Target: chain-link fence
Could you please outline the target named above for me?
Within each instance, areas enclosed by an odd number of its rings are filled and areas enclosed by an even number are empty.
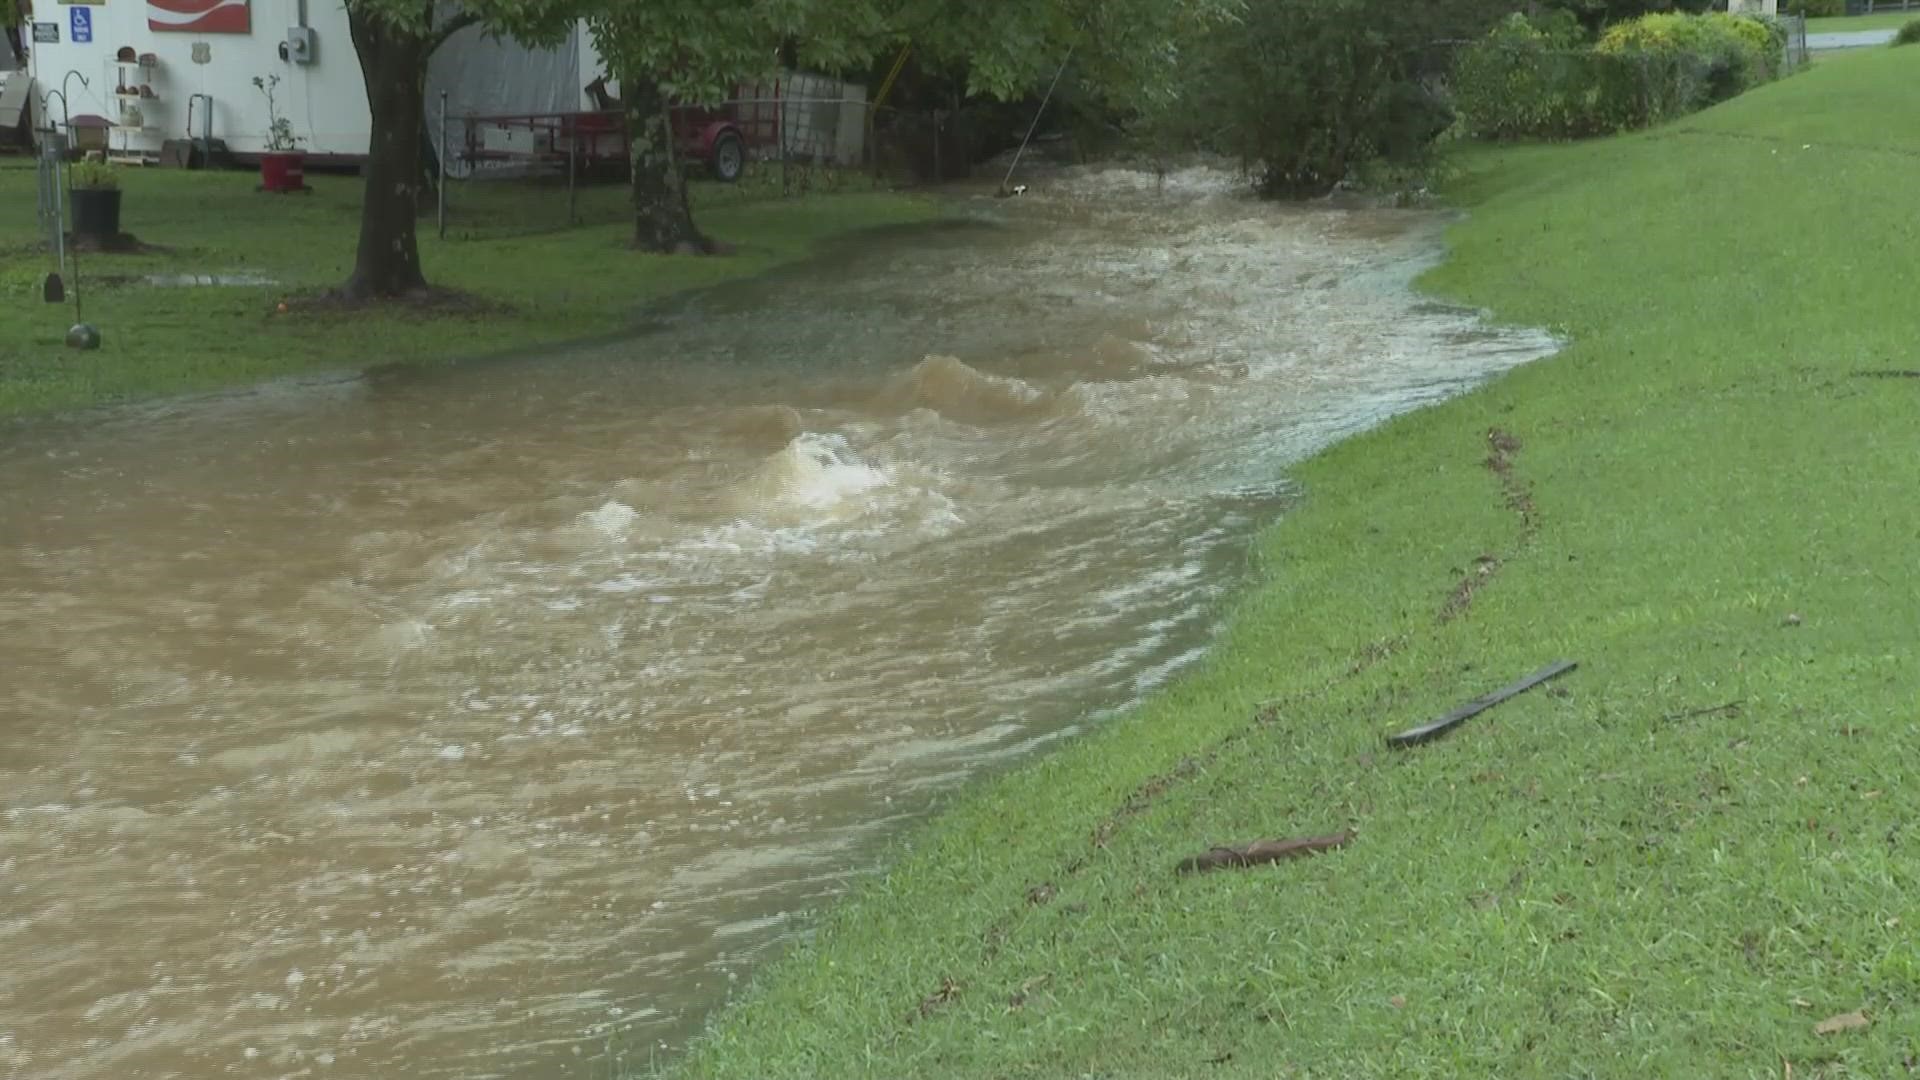
[[[967,175],[975,148],[965,123],[950,114],[876,107],[823,77],[787,76],[777,81],[742,84],[734,97],[714,105],[670,109],[675,151],[689,182],[695,210],[829,192],[869,190]],[[444,235],[478,238],[614,223],[632,217],[628,191],[632,147],[626,112],[611,109],[545,114],[439,116],[430,121],[431,159],[441,163]]]
[[[1804,14],[1796,15],[1781,15],[1779,21],[1786,31],[1783,56],[1783,74],[1790,74],[1803,69],[1810,61],[1810,52],[1808,39],[1807,18]]]

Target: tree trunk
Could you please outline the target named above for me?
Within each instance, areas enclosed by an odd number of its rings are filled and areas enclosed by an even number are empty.
[[[420,262],[415,225],[424,168],[422,156],[426,62],[436,42],[431,31],[416,34],[369,15],[360,5],[348,5],[349,27],[363,72],[371,122],[359,240],[353,273],[340,291],[350,299],[395,298],[427,288]]]
[[[633,246],[644,251],[667,253],[711,253],[715,246],[699,232],[692,219],[685,178],[674,150],[668,104],[656,80],[623,77],[621,83],[631,137],[632,195],[636,214]]]

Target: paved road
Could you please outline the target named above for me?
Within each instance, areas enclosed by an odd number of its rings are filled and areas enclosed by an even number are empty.
[[[1811,51],[1820,51],[1883,46],[1892,41],[1896,31],[1891,29],[1824,33],[1811,33],[1807,35],[1808,46]]]

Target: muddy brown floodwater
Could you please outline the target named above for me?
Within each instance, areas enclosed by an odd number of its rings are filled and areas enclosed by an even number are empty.
[[[1278,208],[1241,199],[1222,175],[1178,173],[1163,194],[1136,173],[1064,174],[1021,200],[957,199],[965,224],[880,233],[789,274],[680,301],[629,340],[425,372],[282,384],[257,391],[0,428],[0,1078],[604,1076],[610,1042],[638,1060],[682,1041],[774,947],[962,777],[1021,758],[1135,699],[1205,649],[1255,530],[1287,505],[1286,466],[1327,443],[1551,350],[1544,334],[1497,330],[1412,294],[1409,280],[1437,254],[1441,220],[1424,212]]]

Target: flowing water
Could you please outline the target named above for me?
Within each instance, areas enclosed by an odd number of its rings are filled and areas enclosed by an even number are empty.
[[[969,225],[889,232],[778,278],[711,292],[661,312],[633,339],[439,371],[314,382],[0,430],[0,1078],[592,1076],[610,1038],[637,1054],[682,1040],[754,964],[883,850],[886,839],[966,775],[1025,755],[1137,697],[1204,649],[1257,527],[1285,509],[1287,464],[1336,439],[1549,351],[1543,334],[1492,330],[1407,288],[1437,251],[1439,219],[1420,212],[1259,206],[1207,172],[1178,175],[1164,194],[1135,173],[1068,173],[1021,200],[957,199]]]

